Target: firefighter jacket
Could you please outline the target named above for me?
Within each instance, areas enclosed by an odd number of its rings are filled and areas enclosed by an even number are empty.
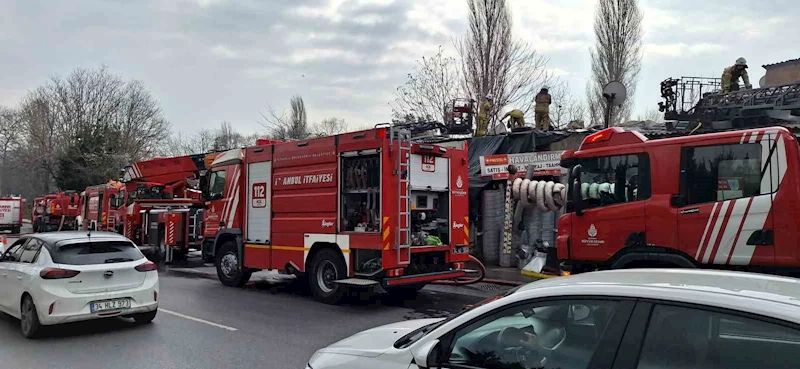
[[[535,100],[535,106],[534,111],[536,112],[549,113],[549,107],[552,102],[551,96],[549,93],[541,92],[536,95]]]
[[[721,89],[724,94],[733,90],[732,85],[736,83],[738,88],[738,80],[741,78],[747,88],[750,88],[751,86],[748,74],[746,69],[739,70],[736,66],[732,66],[724,69],[721,79]]]

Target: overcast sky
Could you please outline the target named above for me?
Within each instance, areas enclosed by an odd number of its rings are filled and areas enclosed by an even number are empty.
[[[14,106],[29,90],[45,82],[49,75],[65,75],[77,67],[95,68],[105,63],[114,74],[143,81],[161,103],[166,117],[177,131],[216,127],[225,120],[244,133],[258,131],[260,115],[268,104],[284,109],[293,93],[303,95],[311,123],[330,116],[344,117],[353,129],[391,120],[388,103],[418,57],[434,54],[440,44],[454,54],[451,39],[466,31],[467,9],[465,0],[235,0],[186,0],[86,1],[0,0],[0,105]],[[635,98],[637,115],[658,105],[660,80],[684,75],[717,76],[740,55],[748,58],[753,84],[765,73],[761,65],[800,57],[800,35],[795,22],[800,10],[799,0],[704,0],[640,0],[645,14],[645,56]],[[513,14],[516,35],[533,43],[537,50],[551,59],[549,67],[571,85],[574,94],[583,98],[589,69],[594,0],[508,0]]]

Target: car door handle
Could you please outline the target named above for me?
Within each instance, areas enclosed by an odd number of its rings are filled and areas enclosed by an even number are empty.
[[[17,276],[18,281],[19,280],[22,280],[23,279],[22,276]]]
[[[1,274],[4,276],[2,277],[6,277],[9,275],[6,273]]]

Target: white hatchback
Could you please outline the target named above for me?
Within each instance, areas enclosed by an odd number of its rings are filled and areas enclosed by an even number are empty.
[[[800,280],[766,275],[717,271],[650,269],[597,272],[534,282],[445,320],[437,319],[412,320],[371,329],[354,335],[317,351],[307,365],[307,369],[345,368],[349,369],[478,368],[509,369],[513,368],[578,369],[598,368],[665,369],[800,368]]]
[[[134,318],[137,323],[149,323],[155,318],[158,308],[159,281],[156,265],[146,259],[134,243],[119,234],[103,232],[51,232],[24,236],[8,247],[0,259],[0,310],[21,320],[21,332],[26,337],[34,337],[40,330],[41,326],[120,316]]]

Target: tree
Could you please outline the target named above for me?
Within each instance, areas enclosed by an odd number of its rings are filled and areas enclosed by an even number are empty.
[[[650,121],[658,123],[664,123],[664,113],[659,111],[657,108],[648,108],[644,113],[644,114],[639,116],[637,120],[644,121]]]
[[[322,137],[334,135],[343,133],[347,131],[347,124],[345,120],[341,118],[333,117],[329,117],[314,125],[313,130],[314,134],[318,137]]]
[[[98,69],[77,69],[65,78],[56,76],[26,96],[20,107],[20,117],[24,130],[24,155],[29,167],[42,169],[62,189],[79,189],[92,184],[104,183],[117,175],[120,168],[127,164],[152,157],[168,139],[169,124],[164,118],[158,103],[141,82],[124,80],[110,73],[104,66]],[[75,173],[76,180],[68,179]]]
[[[582,121],[585,119],[586,111],[585,105],[573,95],[570,85],[565,82],[556,82],[550,91],[553,103],[550,110],[550,115],[551,123],[555,129],[559,130],[568,128],[569,124],[576,121]]]
[[[18,149],[22,131],[20,116],[17,111],[1,106],[0,107],[0,193],[4,193],[4,178],[7,172],[8,158],[9,152]]]
[[[269,131],[271,138],[280,140],[293,139],[308,139],[312,134],[309,129],[307,121],[307,116],[304,102],[301,96],[295,94],[290,101],[290,111],[288,117],[286,113],[278,114],[276,110],[270,106],[267,107],[267,114],[261,113],[263,120],[261,124],[266,127]]]
[[[628,98],[621,108],[613,109],[610,124],[614,125],[628,118],[632,109],[634,96],[641,66],[642,52],[642,24],[643,14],[639,8],[637,0],[599,0],[596,11],[594,28],[596,44],[591,53],[592,78],[588,84],[587,94],[592,122],[596,124],[604,121],[604,114],[607,103],[606,99],[602,96],[602,88],[611,81],[619,81],[626,86]]]
[[[390,104],[393,116],[398,117],[409,115],[429,117],[433,120],[439,120],[444,124],[446,107],[457,96],[459,80],[458,67],[455,58],[444,56],[441,45],[437,54],[432,57],[424,57],[416,62],[413,73],[409,73],[405,84],[397,88],[394,101]]]
[[[454,42],[461,59],[462,88],[466,94],[480,102],[490,93],[494,98],[494,106],[490,114],[492,118],[508,104],[527,113],[532,110],[535,96],[541,86],[552,78],[546,67],[548,59],[537,53],[531,45],[514,38],[512,34],[512,23],[508,7],[505,0],[467,0],[469,11],[469,30],[466,36]]]

